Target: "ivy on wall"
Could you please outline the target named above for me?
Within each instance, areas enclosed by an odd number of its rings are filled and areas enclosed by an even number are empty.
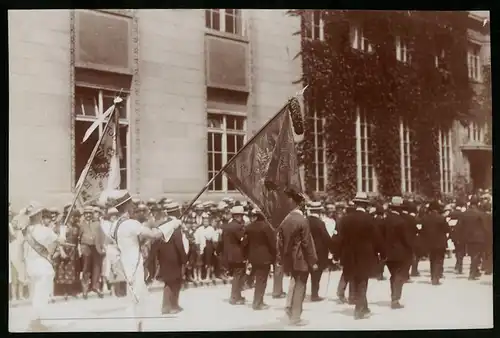
[[[308,11],[292,10],[288,14],[301,17],[301,54],[303,66],[302,82],[311,88],[305,92],[306,112],[304,140],[302,144],[302,158],[305,165],[305,183],[308,194],[314,191],[314,148],[313,115],[315,110],[319,117],[325,117],[325,134],[327,153],[328,180],[327,193],[338,198],[352,198],[356,191],[356,153],[355,126],[357,105],[366,110],[369,120],[374,126],[372,136],[373,162],[378,180],[378,192],[384,196],[401,195],[400,132],[400,120],[405,120],[412,130],[411,139],[412,168],[419,194],[429,197],[438,197],[440,185],[438,135],[440,128],[446,129],[451,127],[454,120],[467,120],[472,92],[468,79],[467,68],[467,12],[354,11],[328,10],[321,11],[324,24],[324,41],[306,39],[305,31],[310,22],[304,19]],[[362,28],[365,36],[374,49],[370,54],[353,49],[350,43],[350,27],[354,22]],[[395,36],[405,37],[411,51],[411,63],[404,63],[396,60]],[[437,67],[435,58],[438,54],[442,56]]]

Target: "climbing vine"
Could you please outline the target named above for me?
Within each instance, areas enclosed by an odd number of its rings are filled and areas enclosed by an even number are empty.
[[[428,197],[438,197],[440,180],[438,138],[440,128],[444,130],[452,126],[453,121],[467,119],[472,92],[467,76],[467,12],[356,11],[328,10],[320,11],[323,21],[324,37],[323,41],[310,39],[305,34],[309,30],[311,11],[291,10],[290,15],[301,16],[301,54],[303,67],[302,82],[310,86],[305,95],[306,111],[304,140],[302,144],[302,158],[305,164],[306,188],[310,194],[315,189],[314,174],[314,150],[313,113],[325,118],[324,131],[327,154],[328,180],[327,193],[338,198],[351,198],[355,192],[357,175],[355,125],[358,111],[365,111],[368,121],[372,126],[371,141],[372,159],[378,182],[378,192],[384,196],[401,194],[400,120],[411,128],[411,158],[412,174],[417,184],[418,193]],[[354,23],[361,27],[366,40],[372,45],[371,50],[365,52],[351,48],[350,29]],[[396,59],[395,40],[397,36],[404,38],[411,53],[411,62],[404,63]]]

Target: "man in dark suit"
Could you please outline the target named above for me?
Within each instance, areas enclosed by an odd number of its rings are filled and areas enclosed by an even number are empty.
[[[469,278],[471,280],[475,280],[479,278],[481,274],[479,268],[481,261],[481,255],[487,241],[488,234],[488,230],[486,214],[478,209],[478,203],[479,201],[477,197],[473,196],[470,201],[470,206],[462,215],[461,220],[464,225],[465,236],[467,249],[471,259]]]
[[[252,267],[252,270],[255,277],[255,284],[253,306],[253,310],[262,310],[270,308],[264,302],[264,295],[266,288],[271,264],[275,262],[276,256],[276,247],[275,232],[266,221],[262,213],[255,209],[251,212],[253,220],[245,229],[245,246],[246,256]]]
[[[349,201],[347,204],[343,203],[338,204],[337,224],[336,228],[337,234],[332,237],[333,244],[335,252],[338,253],[339,247],[340,234],[342,231],[342,218],[351,213],[355,211],[355,207],[352,201]],[[354,293],[352,292],[352,288],[349,281],[346,277],[343,271],[342,271],[337,288],[337,295],[341,303],[345,303],[354,304]],[[349,285],[349,291],[348,298],[345,297],[345,291]]]
[[[328,267],[329,261],[328,256],[332,246],[332,240],[326,228],[325,224],[320,217],[320,213],[322,209],[321,202],[311,202],[307,207],[309,213],[308,218],[310,230],[314,243],[318,260],[318,269],[310,272],[311,278],[311,301],[315,302],[324,300],[319,295],[319,287],[322,274],[324,270]]]
[[[399,303],[402,295],[403,286],[408,276],[406,270],[408,262],[412,254],[412,241],[408,233],[406,222],[400,214],[403,204],[403,199],[398,196],[394,196],[389,205],[389,211],[384,223],[384,248],[386,256],[386,264],[390,273],[391,297],[391,308],[396,310],[404,307]]]
[[[406,282],[412,282],[410,279],[410,271],[415,253],[415,246],[418,229],[417,228],[417,224],[416,215],[417,209],[415,204],[411,201],[405,200],[402,207],[400,216],[405,220],[405,231],[407,232],[407,236],[410,240],[411,244],[411,252],[406,263],[404,270],[406,277]]]
[[[235,206],[231,209],[232,219],[227,223],[222,225],[222,247],[224,257],[230,271],[232,271],[232,276],[233,276],[231,289],[230,304],[235,305],[243,305],[245,302],[245,298],[241,295],[245,273],[245,259],[243,245],[245,226],[243,216],[245,213],[243,206]]]
[[[447,242],[447,234],[449,231],[449,227],[444,216],[441,215],[441,206],[438,201],[429,202],[428,214],[424,215],[421,220],[422,228],[420,232],[429,256],[431,275],[431,279],[432,285],[440,285],[440,278],[441,278]]]
[[[353,201],[355,205],[355,210],[342,218],[340,222],[341,226],[338,251],[336,253],[343,267],[343,273],[345,277],[350,283],[353,300],[355,304],[355,319],[362,319],[367,317],[370,313],[366,296],[367,291],[369,275],[377,268],[379,252],[383,255],[382,239],[377,227],[375,226],[373,217],[366,212],[369,203],[366,193],[358,193]]]
[[[463,260],[465,256],[465,240],[464,223],[461,219],[462,213],[466,210],[464,201],[458,201],[455,210],[450,213],[448,222],[450,231],[449,236],[453,242],[455,249],[455,255],[456,259],[455,268],[455,274],[463,274]]]
[[[307,279],[311,270],[318,270],[317,260],[318,260],[308,222],[302,211],[305,201],[304,196],[292,188],[289,188],[284,191],[296,207],[285,217],[278,230],[278,264],[283,265],[284,272],[291,275],[290,285],[286,305],[286,313],[290,321],[290,325],[301,326],[306,325],[306,322],[301,320],[301,316],[306,290]]]
[[[84,220],[80,226],[80,237],[79,239],[82,256],[83,265],[82,267],[83,277],[82,282],[84,300],[87,298],[89,287],[91,291],[96,292],[101,299],[103,295],[100,289],[101,273],[104,255],[105,255],[104,242],[104,234],[99,221],[93,220],[94,208],[90,206],[84,207]]]
[[[183,273],[183,267],[187,262],[187,248],[184,247],[182,229],[179,225],[172,233],[170,238],[166,238],[158,241],[155,247],[157,251],[156,256],[159,262],[159,273],[164,285],[162,308],[162,314],[175,314],[184,310],[179,305],[179,297],[182,283]],[[166,210],[169,215],[166,220],[173,218],[180,218],[180,205],[174,202],[166,205]]]

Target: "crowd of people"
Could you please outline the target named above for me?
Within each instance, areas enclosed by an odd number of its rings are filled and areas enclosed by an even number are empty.
[[[492,196],[487,192],[480,192],[463,201],[457,200],[445,206],[438,201],[418,202],[397,197],[382,205],[370,202],[365,194],[358,194],[351,202],[307,201],[302,194],[291,193],[289,197],[297,203],[296,212],[291,212],[280,225],[270,226],[262,213],[248,202],[227,198],[217,203],[210,201],[195,203],[187,213],[180,213],[184,207],[166,198],[143,201],[132,197],[126,215],[151,229],[182,215],[180,230],[160,239],[153,236],[141,240],[140,247],[146,285],[158,280],[165,283],[162,314],[182,312],[178,297],[183,283],[209,284],[218,279],[226,282],[231,279],[230,303],[236,305],[246,303],[241,294],[244,287],[254,288],[253,308],[258,311],[268,308],[263,298],[269,275],[273,275],[273,298],[286,298],[286,312],[292,324],[301,325],[300,318],[307,280],[311,277],[311,301],[320,301],[319,288],[322,273],[327,269],[343,268],[337,291],[340,301],[356,305],[355,317],[359,319],[369,316],[366,295],[369,278],[385,279],[384,268],[388,268],[390,275],[392,309],[404,307],[400,302],[404,283],[411,282],[411,276],[418,276],[419,261],[429,258],[432,284],[438,286],[443,275],[443,262],[447,248],[454,251],[456,258],[456,274],[463,274],[463,258],[468,254],[472,259],[468,278],[475,281],[483,271],[487,274],[492,274]],[[53,295],[87,298],[91,291],[102,297],[107,290],[119,297],[126,296],[131,290],[119,258],[121,253],[111,227],[103,225],[117,223],[124,212],[110,205],[103,206],[95,204],[71,211],[67,224],[63,224],[72,205],[67,205],[60,211],[54,208],[38,208],[34,214],[33,208],[25,208],[16,214],[9,213],[9,281],[13,300],[29,296],[28,277],[24,268],[30,258],[26,248],[25,230],[38,214],[43,226],[51,229],[61,239],[51,258],[55,273],[53,284]],[[290,289],[287,296],[283,289],[283,275],[291,275]],[[161,241],[174,243],[170,246],[162,246]],[[344,296],[348,286],[349,296]]]

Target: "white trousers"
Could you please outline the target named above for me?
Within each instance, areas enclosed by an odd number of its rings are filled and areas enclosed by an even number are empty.
[[[50,300],[51,295],[53,291],[54,281],[54,274],[48,274],[46,275],[34,276],[30,278],[31,282],[31,287],[30,291],[32,296],[32,314],[31,319],[35,320],[38,319],[47,318],[48,314],[48,308]]]
[[[127,296],[126,298],[129,305],[127,308],[127,317],[132,319],[136,326],[146,315],[148,307],[147,298],[149,292],[148,288],[145,283],[144,278],[144,270],[143,265],[141,259],[140,265],[137,269],[135,275],[131,276],[127,272],[127,284],[129,284],[127,287]]]

